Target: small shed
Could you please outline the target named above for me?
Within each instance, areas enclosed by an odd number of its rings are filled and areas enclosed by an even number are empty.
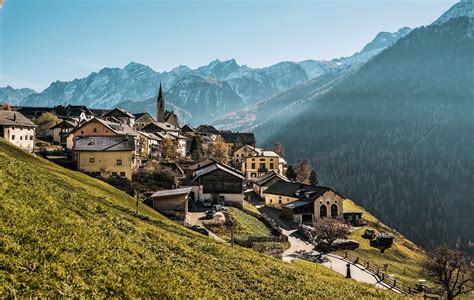
[[[191,187],[184,188],[159,191],[154,193],[151,197],[152,201],[152,207],[164,215],[184,221],[186,218],[188,211],[188,196],[191,191]]]
[[[361,212],[350,211],[348,212],[343,212],[343,217],[346,222],[354,226],[360,226],[363,224],[362,217],[363,213]]]

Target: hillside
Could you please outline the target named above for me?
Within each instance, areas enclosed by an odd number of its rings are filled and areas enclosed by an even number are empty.
[[[424,251],[408,240],[401,234],[385,225],[372,215],[349,199],[345,199],[343,204],[344,206],[344,211],[359,212],[363,212],[363,219],[367,222],[367,226],[355,228],[348,238],[359,242],[359,248],[352,251],[347,251],[348,253],[365,261],[370,261],[371,265],[376,265],[381,268],[387,263],[387,271],[391,274],[398,280],[413,287],[422,277],[422,263],[425,258]],[[388,232],[394,235],[394,244],[382,254],[380,250],[370,246],[370,241],[362,237],[364,231],[369,228],[373,229],[377,232]]]
[[[318,265],[301,262],[289,264],[251,250],[225,245],[186,229],[168,220],[150,208],[141,205],[136,216],[134,199],[104,183],[82,174],[65,169],[21,151],[0,139],[0,216],[1,220],[0,253],[2,264],[0,268],[0,297],[54,296],[83,297],[112,296],[121,297],[216,297],[257,297],[278,298],[289,297],[334,298],[393,297],[394,295],[354,281],[345,279]]]
[[[472,228],[474,209],[472,198],[474,191],[474,161],[472,157],[474,124],[474,39],[467,34],[471,23],[468,18],[457,18],[444,23],[416,29],[351,75],[334,85],[331,90],[317,98],[307,110],[296,117],[266,141],[266,147],[280,140],[285,146],[288,160],[293,163],[298,159],[309,158],[316,169],[323,184],[328,182],[347,197],[360,200],[361,204],[378,217],[387,225],[396,229],[418,244],[428,247],[446,242],[459,245],[467,251],[469,242],[474,240]],[[269,123],[256,129],[257,135],[273,130],[273,124]]]

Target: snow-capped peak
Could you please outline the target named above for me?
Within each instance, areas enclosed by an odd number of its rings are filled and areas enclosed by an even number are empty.
[[[447,11],[439,18],[432,24],[438,24],[438,25],[446,22],[452,19],[462,17],[467,17],[471,19],[471,24],[473,23],[474,17],[474,0],[461,0],[460,2],[456,4]]]

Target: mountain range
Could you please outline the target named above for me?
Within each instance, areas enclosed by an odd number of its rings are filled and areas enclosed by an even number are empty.
[[[103,108],[122,107],[133,112],[147,111],[154,115],[156,110],[154,103],[159,84],[162,81],[168,110],[174,110],[180,117],[182,122],[188,122],[195,125],[210,122],[228,113],[240,110],[284,92],[310,80],[316,79],[328,74],[342,73],[360,66],[409,32],[410,28],[404,28],[395,33],[381,33],[360,52],[348,57],[339,58],[328,61],[309,60],[298,62],[281,62],[265,68],[251,68],[245,65],[239,65],[234,59],[226,61],[214,60],[207,65],[194,69],[184,66],[179,66],[168,72],[156,72],[148,66],[133,62],[122,68],[104,68],[97,72],[92,73],[87,77],[66,82],[56,81],[40,93],[33,93],[26,95],[19,100],[15,98],[15,104],[27,106],[49,106],[69,104],[85,105],[92,108]],[[12,98],[2,97],[8,101]]]
[[[277,141],[283,142],[288,161],[295,163],[298,159],[308,158],[317,171],[322,184],[330,184],[347,197],[356,199],[383,220],[427,248],[447,242],[473,253],[474,204],[471,199],[474,192],[474,160],[472,154],[474,147],[474,58],[473,16],[474,0],[460,2],[429,26],[417,28],[359,68],[341,75],[307,82],[258,105],[251,113],[260,113],[268,101],[283,103],[291,98],[297,99],[282,112],[264,121],[254,122],[252,129],[265,148]]]
[[[32,89],[26,88],[16,89],[10,86],[5,86],[7,87],[0,87],[0,102],[6,102],[12,105],[17,105],[26,97],[37,92]]]

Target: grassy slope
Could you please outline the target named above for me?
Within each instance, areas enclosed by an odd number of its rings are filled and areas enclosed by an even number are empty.
[[[350,200],[346,199],[344,202],[344,211],[363,212],[363,217],[368,223],[366,227],[357,228],[351,233],[350,238],[360,242],[360,248],[353,251],[348,251],[353,255],[358,256],[364,260],[368,260],[382,268],[384,264],[388,264],[388,274],[395,274],[395,277],[407,283],[415,284],[422,276],[420,264],[425,257],[423,251],[414,244],[395,231],[389,228],[380,222],[373,216]],[[377,249],[370,246],[369,240],[365,239],[361,237],[366,228],[376,229],[378,231],[391,232],[395,237],[394,243],[392,247],[386,250],[383,254]]]
[[[271,234],[268,228],[260,221],[256,218],[236,208],[228,207],[227,209],[230,217],[234,223],[234,228],[235,238],[243,240],[247,239],[249,236],[270,237]]]
[[[232,248],[186,229],[168,220],[147,207],[140,207],[140,218],[134,215],[134,199],[100,181],[82,174],[64,169],[23,152],[0,139],[0,262],[0,296],[54,295],[83,296],[110,295],[134,297],[153,295],[157,297],[174,296],[271,297],[311,296],[316,297],[392,297],[392,293],[386,292],[342,278],[318,265],[302,262],[288,264],[250,250],[238,247]]]

